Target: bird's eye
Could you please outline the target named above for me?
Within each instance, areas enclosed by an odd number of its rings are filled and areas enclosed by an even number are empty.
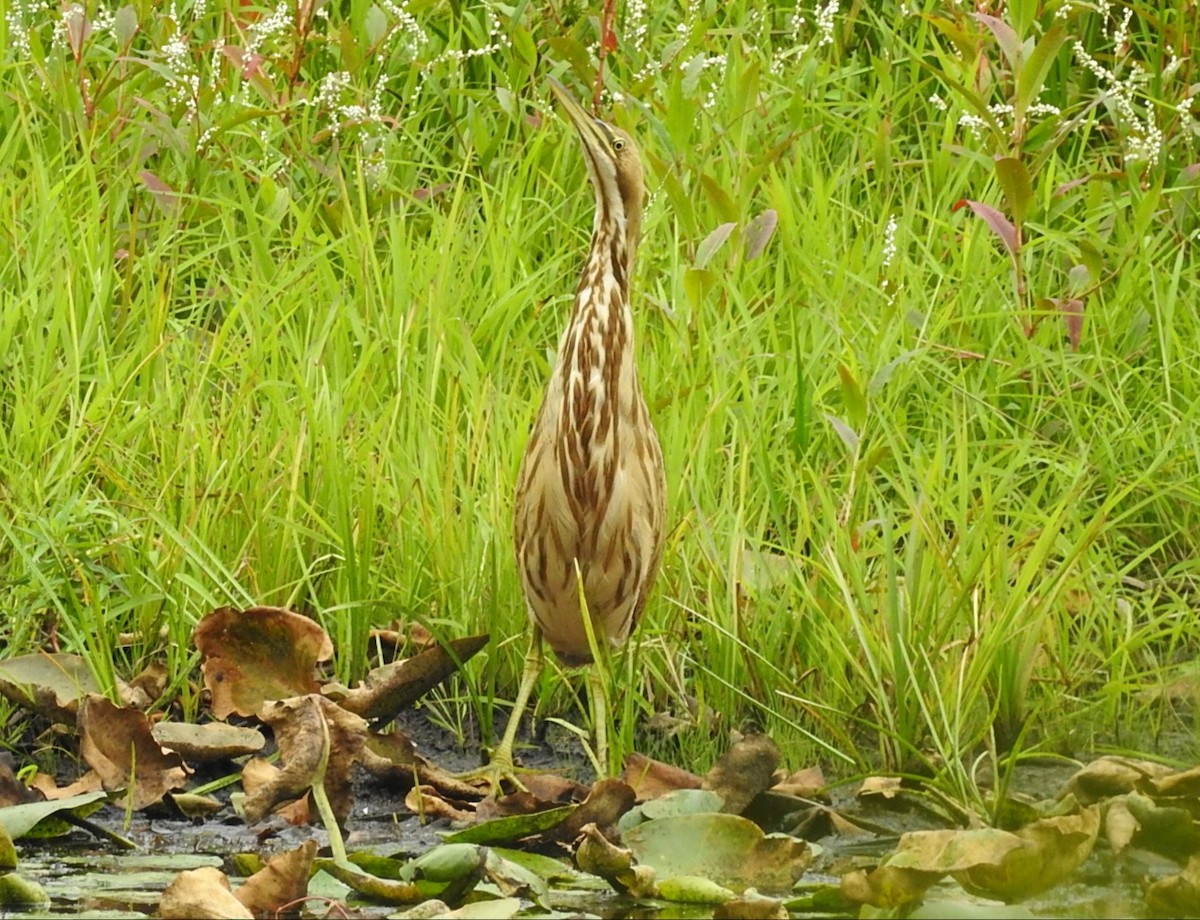
[[[615,152],[620,152],[626,147],[626,143],[623,139],[618,137],[612,141],[612,147]]]

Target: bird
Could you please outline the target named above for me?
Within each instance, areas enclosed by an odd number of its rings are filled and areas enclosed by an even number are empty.
[[[629,132],[590,115],[561,83],[551,77],[550,88],[580,138],[595,203],[591,243],[574,296],[572,308],[518,474],[514,506],[513,536],[517,566],[532,633],[516,698],[505,731],[488,764],[470,775],[486,780],[497,795],[505,779],[519,786],[512,751],[520,721],[543,665],[543,639],[565,668],[584,667],[623,644],[640,620],[660,567],[664,547],[667,487],[661,447],[642,392],[636,361],[630,292],[642,222],[644,186],[641,156]],[[602,675],[594,666],[589,675],[597,763],[607,770],[607,697]]]

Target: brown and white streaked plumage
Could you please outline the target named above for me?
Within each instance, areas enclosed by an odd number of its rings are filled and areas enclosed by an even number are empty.
[[[475,772],[498,788],[501,779],[513,776],[512,748],[516,727],[540,669],[542,636],[566,666],[591,664],[593,655],[580,601],[581,588],[597,641],[620,645],[638,622],[659,568],[664,539],[666,489],[661,450],[639,385],[629,293],[640,231],[644,190],[640,156],[629,134],[590,116],[558,82],[551,80],[551,88],[579,134],[596,202],[591,248],[575,295],[570,319],[560,341],[556,362],[525,453],[518,481],[514,513],[516,556],[534,636],[507,731],[488,768]],[[600,736],[596,748],[604,764],[604,738]]]

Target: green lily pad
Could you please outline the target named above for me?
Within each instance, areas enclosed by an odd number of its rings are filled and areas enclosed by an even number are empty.
[[[34,802],[0,808],[0,825],[12,840],[27,837],[44,838],[64,835],[71,830],[71,825],[55,816],[64,811],[79,817],[85,817],[100,808],[108,793],[96,791],[58,800]]]
[[[0,875],[0,908],[23,908],[50,904],[50,898],[43,887],[36,882],[25,879],[15,873],[11,872]]]
[[[711,790],[693,789],[678,789],[636,806],[622,816],[617,825],[618,831],[623,834],[634,827],[649,820],[688,814],[717,813],[721,811],[723,804],[721,796]]]
[[[365,897],[374,901],[389,904],[417,904],[429,898],[428,892],[416,885],[378,877],[363,870],[349,862],[341,862],[331,859],[316,859],[313,868],[323,871]]]
[[[528,814],[502,817],[480,823],[445,836],[445,843],[465,843],[489,845],[512,842],[528,836],[544,832],[559,825],[579,806],[568,805]]]
[[[632,852],[639,865],[652,867],[658,879],[667,879],[683,876],[702,877],[737,893],[751,887],[769,891],[789,891],[811,863],[811,852],[805,842],[787,835],[765,835],[757,825],[743,817],[727,814],[687,814],[660,818],[642,823],[621,836],[622,841]]]

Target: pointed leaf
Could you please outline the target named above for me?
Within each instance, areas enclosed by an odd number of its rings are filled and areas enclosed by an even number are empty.
[[[1040,39],[1017,75],[1016,82],[1016,105],[1018,109],[1024,110],[1037,99],[1050,69],[1067,35],[1065,24],[1057,20]]]
[[[856,453],[860,442],[859,436],[851,427],[838,417],[828,414],[824,416],[847,447],[851,453]]]
[[[766,209],[750,221],[745,228],[744,235],[745,258],[748,262],[760,256],[765,249],[775,231],[778,221],[777,211],[773,209]]]
[[[731,222],[721,224],[705,238],[697,248],[694,265],[698,269],[704,269],[715,254],[725,242],[736,227],[736,223]]]
[[[989,205],[976,201],[961,198],[953,207],[954,212],[968,205],[974,213],[983,220],[987,225],[1000,239],[1010,254],[1017,254],[1020,249],[1019,235],[1015,227],[1000,211]]]
[[[137,9],[131,5],[125,5],[118,9],[113,16],[112,29],[114,35],[120,48],[126,48],[132,40],[138,29]]]
[[[1033,200],[1033,191],[1032,180],[1028,170],[1023,162],[1017,158],[1004,156],[995,158],[995,169],[997,177],[1003,191],[1015,224],[1020,227],[1024,222]]]
[[[843,399],[851,424],[857,429],[861,429],[865,423],[867,415],[867,400],[862,388],[850,368],[844,364],[840,364],[838,369]]]
[[[975,13],[971,16],[977,21],[985,25],[993,34],[1011,70],[1015,74],[1020,70],[1022,63],[1022,43],[1016,32],[1005,22],[997,17],[981,13]]]

